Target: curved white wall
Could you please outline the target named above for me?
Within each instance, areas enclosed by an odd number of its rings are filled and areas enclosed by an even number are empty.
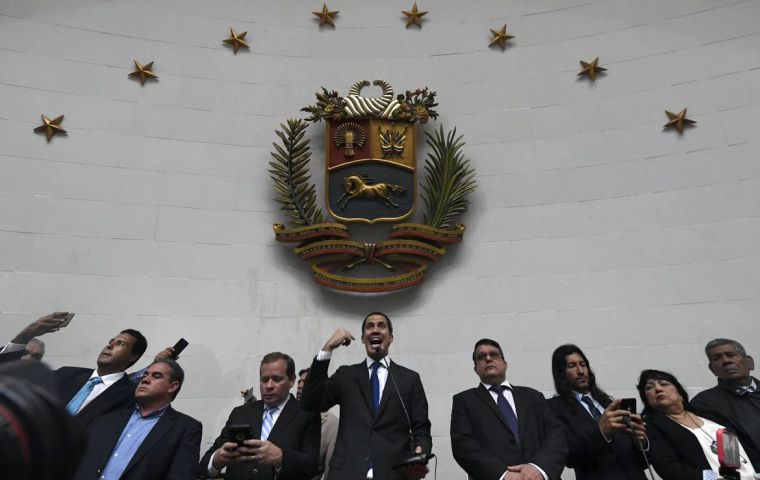
[[[508,355],[510,380],[552,393],[549,354],[561,342],[576,342],[586,349],[603,387],[616,395],[632,395],[637,374],[644,366],[671,369],[694,391],[714,383],[701,351],[704,341],[719,335],[739,338],[757,355],[760,344],[757,322],[760,303],[760,149],[756,118],[760,111],[760,2],[728,0],[620,0],[426,1],[418,5],[429,12],[422,29],[405,29],[401,12],[413,2],[331,1],[329,7],[340,11],[336,29],[319,29],[311,13],[322,2],[206,1],[0,1],[0,333],[4,339],[42,313],[64,308],[79,313],[67,330],[45,337],[51,365],[92,365],[104,341],[122,327],[142,329],[154,353],[183,335],[192,343],[182,359],[189,376],[177,407],[204,421],[204,442],[212,441],[243,386],[255,383],[260,355],[275,349],[291,353],[302,368],[337,325],[357,330],[364,312],[386,310],[395,321],[394,359],[420,371],[429,396],[440,478],[458,477],[447,438],[451,395],[476,383],[469,358],[473,342],[484,335],[500,340]],[[273,201],[266,168],[275,127],[310,102],[320,86],[345,92],[354,81],[387,78],[398,91],[428,86],[439,92],[441,123],[464,134],[479,179],[465,241],[434,266],[425,285],[412,291],[372,298],[357,298],[326,291],[309,281],[307,267],[273,239],[271,223],[284,220]],[[32,132],[41,114],[64,115],[68,137],[47,142]],[[664,111],[685,108],[698,125],[681,136],[663,131]],[[160,80],[143,87],[128,78],[132,60],[153,61]],[[576,79],[578,60],[599,56],[608,73],[594,83]],[[247,31],[251,49],[235,56],[221,43],[230,27]],[[515,38],[505,52],[488,48],[489,31],[505,23]],[[315,176],[321,184],[322,126],[312,128]],[[361,359],[359,344],[337,354],[336,364]]]

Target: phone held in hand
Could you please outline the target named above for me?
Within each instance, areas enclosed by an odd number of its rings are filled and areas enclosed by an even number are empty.
[[[184,338],[180,338],[180,339],[173,347],[173,352],[171,356],[172,359],[175,360],[179,357],[180,353],[190,344]]]
[[[636,414],[636,403],[637,403],[635,398],[624,398],[620,400],[620,405],[619,410],[626,410],[632,414]]]
[[[231,440],[241,446],[245,440],[253,439],[253,434],[252,429],[250,424],[234,424],[227,427]]]
[[[71,321],[75,315],[75,313],[66,313],[63,317],[60,323],[58,328],[63,328],[67,326]]]

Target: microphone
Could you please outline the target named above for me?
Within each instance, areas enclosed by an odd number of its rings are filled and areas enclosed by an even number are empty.
[[[382,362],[385,366],[403,410],[407,422],[409,439],[410,456],[404,459],[393,467],[398,468],[411,465],[423,464],[427,464],[429,459],[433,458],[435,455],[431,453],[416,453],[417,441],[416,437],[414,434],[409,414],[401,394],[394,377],[389,367],[389,363],[386,357],[383,357]],[[376,353],[381,353],[379,346],[375,348]]]

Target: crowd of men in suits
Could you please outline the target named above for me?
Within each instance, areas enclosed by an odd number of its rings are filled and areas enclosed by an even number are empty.
[[[420,479],[429,475],[428,460],[433,449],[427,399],[419,374],[392,361],[388,353],[394,337],[392,320],[380,312],[371,312],[362,322],[360,339],[368,356],[360,364],[340,366],[330,377],[327,372],[335,350],[356,340],[351,332],[339,327],[315,356],[310,367],[297,373],[293,359],[283,352],[268,352],[260,362],[259,397],[233,409],[220,434],[201,458],[200,449],[202,426],[198,421],[171,407],[186,377],[171,348],[161,351],[147,368],[131,375],[125,373],[147,350],[147,341],[139,331],[127,328],[109,340],[97,358],[96,368],[63,367],[53,372],[60,404],[86,432],[87,442],[75,472],[68,477],[61,472],[57,478],[158,480],[203,478],[301,480],[324,478],[331,480],[391,480]],[[471,358],[478,385],[453,396],[450,429],[453,457],[472,480],[558,480],[565,466],[573,468],[577,479],[643,479],[653,455],[646,423],[635,411],[628,410],[599,387],[586,354],[575,345],[561,345],[552,356],[552,370],[557,396],[548,400],[533,388],[514,385],[507,380],[507,361],[499,342],[485,338],[475,344]],[[705,411],[717,411],[735,428],[751,462],[760,468],[760,393],[750,372],[755,366],[738,341],[717,338],[706,347],[710,370],[718,377],[718,384],[692,400]],[[0,363],[27,355],[31,339],[58,329],[65,314],[59,311],[31,323],[0,351]],[[338,419],[327,411],[336,405],[341,406]],[[0,424],[6,419],[0,404]],[[297,396],[289,393],[297,384]]]

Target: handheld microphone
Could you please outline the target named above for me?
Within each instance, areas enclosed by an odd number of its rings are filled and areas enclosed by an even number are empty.
[[[403,410],[407,422],[409,439],[410,456],[393,466],[395,468],[400,468],[405,466],[421,464],[427,464],[429,459],[433,458],[435,455],[431,453],[416,453],[417,441],[416,437],[414,434],[409,414],[404,402],[401,394],[394,377],[389,367],[388,359],[383,357],[382,362],[385,366]],[[380,354],[380,347],[376,347],[375,351]]]

